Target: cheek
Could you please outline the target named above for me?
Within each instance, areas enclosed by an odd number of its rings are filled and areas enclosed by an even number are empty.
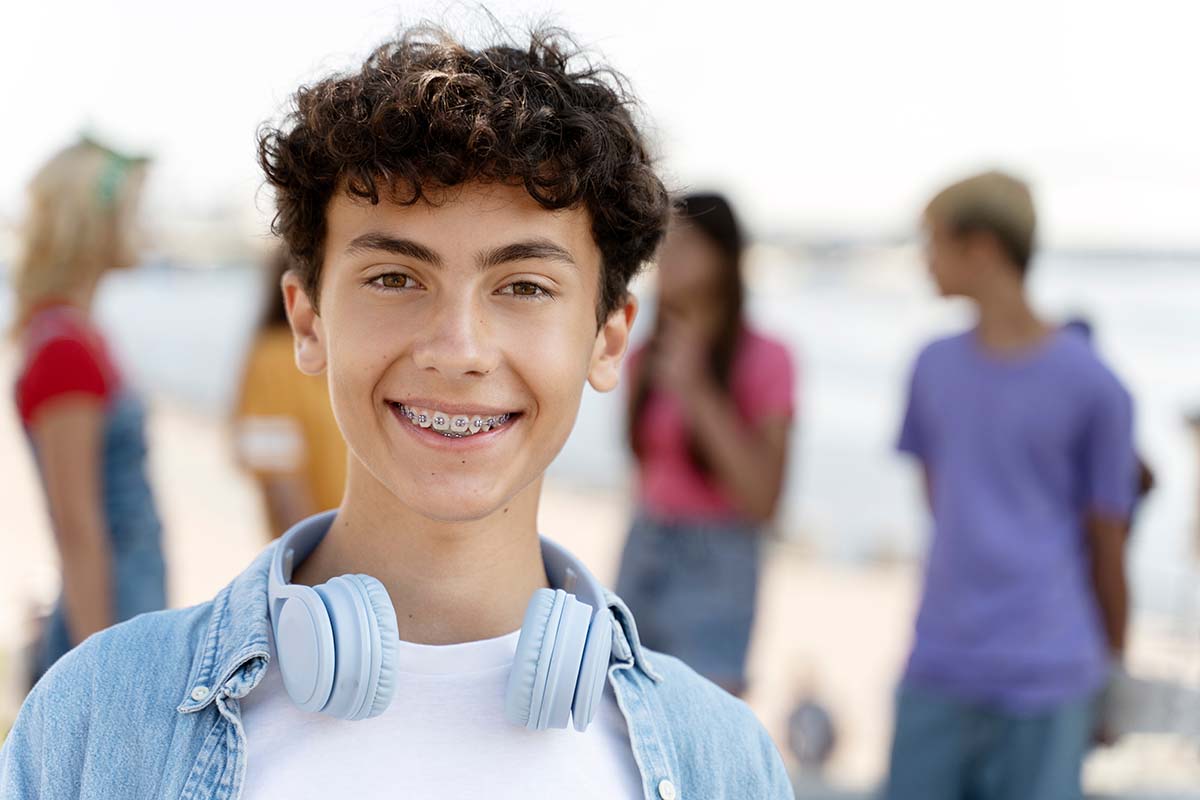
[[[944,255],[935,251],[929,259],[930,269],[933,274],[939,278],[944,279],[950,277],[950,271]]]
[[[566,332],[560,329],[554,333],[545,333],[535,336],[513,337],[506,348],[506,362],[538,399],[540,404],[546,402],[542,398],[558,398],[580,392],[582,383],[588,371],[594,342],[594,338],[577,331]]]
[[[536,336],[510,337],[505,345],[505,363],[528,394],[540,422],[554,432],[546,441],[559,448],[572,427],[589,370],[595,341],[594,326],[586,327],[575,325],[559,327]]]
[[[359,427],[372,419],[369,407],[382,398],[374,397],[381,378],[395,357],[392,345],[399,339],[373,323],[369,317],[362,315],[333,316],[327,308],[325,322],[327,363],[326,368],[333,405],[341,427],[343,419],[350,426]],[[329,331],[336,331],[336,335],[330,335]]]

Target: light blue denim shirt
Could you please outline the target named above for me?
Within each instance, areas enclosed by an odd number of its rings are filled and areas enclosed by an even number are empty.
[[[146,614],[92,636],[54,665],[26,700],[0,754],[0,797],[9,798],[165,798],[226,800],[240,797],[246,769],[246,744],[239,703],[263,679],[268,663],[267,571],[274,543],[212,601],[191,608]],[[794,796],[779,752],[747,706],[700,677],[676,659],[641,648],[631,614],[619,597],[608,595],[614,617],[613,652],[608,678],[625,719],[646,800],[781,800]]]

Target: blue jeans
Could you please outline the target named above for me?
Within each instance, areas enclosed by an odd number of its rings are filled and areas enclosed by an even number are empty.
[[[144,410],[139,398],[126,391],[115,396],[108,409],[102,452],[103,492],[102,502],[112,555],[111,577],[113,622],[120,622],[144,613],[163,609],[166,605],[165,567],[161,544],[161,526],[153,496],[145,474],[146,444],[144,433]],[[35,648],[32,681],[36,682],[62,655],[78,644],[69,634],[63,600],[61,594]]]
[[[640,638],[649,647],[679,658],[703,676],[726,687],[739,688],[745,684],[745,664],[755,611],[760,555],[760,535],[754,524],[740,521],[661,521],[640,512],[635,518],[624,548],[616,592],[627,604],[637,620]]]
[[[1092,739],[1095,699],[1090,695],[1039,713],[1020,715],[979,707],[928,688],[909,685],[899,688],[889,776],[884,796],[888,800],[1079,800],[1082,796],[1080,781],[1081,764]]]

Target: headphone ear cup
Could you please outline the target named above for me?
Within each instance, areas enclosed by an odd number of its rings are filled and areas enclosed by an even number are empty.
[[[332,693],[335,671],[335,644],[332,624],[325,604],[316,591],[307,586],[298,588],[300,593],[283,601],[274,633],[276,654],[286,691],[296,705],[306,712],[317,712],[324,708]]]
[[[593,615],[589,627],[572,708],[573,725],[577,731],[583,732],[591,722],[600,703],[606,681],[610,661],[613,635],[613,617],[606,606]]]
[[[527,607],[506,689],[505,716],[511,724],[536,730],[541,710],[541,703],[552,653],[566,598],[566,592],[542,588],[534,592]]]
[[[362,707],[371,688],[370,683],[374,663],[379,657],[379,649],[372,644],[377,635],[367,599],[357,581],[343,574],[313,588],[325,603],[333,630],[336,667],[330,699],[322,711],[341,719],[353,719]]]
[[[373,691],[369,691],[365,708],[355,719],[376,717],[389,707],[395,692],[399,643],[398,624],[393,605],[385,587],[376,579],[367,575],[359,574],[351,577],[356,578],[364,592],[375,620],[378,633],[379,667]]]
[[[578,681],[591,617],[591,607],[577,600],[573,594],[567,594],[552,653],[537,728],[566,728],[569,722]]]

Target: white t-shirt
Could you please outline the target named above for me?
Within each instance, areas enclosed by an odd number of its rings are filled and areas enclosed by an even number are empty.
[[[520,631],[492,639],[441,647],[400,642],[396,693],[389,708],[377,718],[347,722],[325,714],[302,712],[288,697],[274,656],[260,685],[242,701],[242,719],[247,742],[247,768],[243,799],[326,800],[333,798],[437,798],[441,800],[523,800],[555,797],[603,800],[642,798],[641,782],[624,720],[608,685],[591,726],[582,734],[572,728],[529,731],[512,725],[504,717],[505,690]]]

